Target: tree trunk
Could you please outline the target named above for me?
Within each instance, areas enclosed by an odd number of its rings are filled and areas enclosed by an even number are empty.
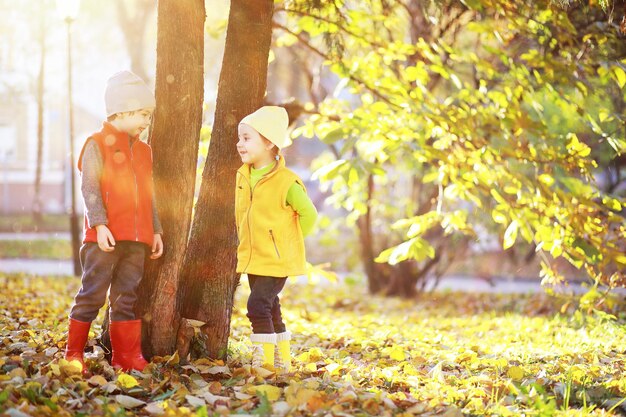
[[[206,344],[207,354],[212,358],[224,357],[226,353],[235,290],[240,277],[235,273],[237,240],[234,213],[234,199],[235,173],[241,162],[236,150],[237,130],[238,122],[246,115],[257,109],[262,103],[266,88],[268,60],[271,38],[271,26],[274,0],[258,0],[253,2],[241,0],[232,0],[230,10],[223,61],[218,88],[215,118],[207,161],[204,168],[202,182],[188,248],[184,261],[179,298],[180,311],[183,317],[202,321],[208,323],[201,329],[207,337]]]
[[[368,289],[371,294],[376,294],[381,292],[384,288],[386,284],[386,280],[382,272],[382,265],[375,262],[376,255],[374,245],[374,238],[371,226],[372,224],[372,215],[370,201],[372,200],[374,191],[374,178],[371,173],[368,177],[367,208],[367,213],[357,219],[357,225],[359,233],[359,243],[361,260],[363,264],[368,283]]]
[[[37,83],[37,145],[36,168],[34,188],[34,192],[33,209],[32,213],[34,222],[38,229],[42,223],[41,185],[44,129],[44,84],[45,70],[46,48],[45,25],[45,13],[40,10],[40,25],[39,42],[41,51],[39,73]]]
[[[158,210],[163,227],[164,253],[160,260],[147,260],[145,273],[139,291],[140,296],[136,308],[138,315],[144,319],[144,349],[147,356],[172,354],[175,350],[178,325],[180,319],[176,307],[180,268],[182,264],[188,239],[192,213],[199,139],[202,120],[203,89],[204,35],[205,8],[203,0],[160,0],[158,4],[158,19],[156,89],[157,104],[150,143],[153,149],[154,182]]]
[[[145,70],[144,61],[144,53],[145,49],[144,45],[145,23],[150,15],[154,10],[157,3],[155,0],[143,0],[135,2],[135,13],[131,16],[127,6],[129,2],[121,0],[117,0],[116,5],[119,22],[123,33],[125,42],[131,62],[131,70],[147,82],[148,78]],[[186,0],[185,3],[195,4],[195,1]],[[161,9],[159,4],[159,11]]]

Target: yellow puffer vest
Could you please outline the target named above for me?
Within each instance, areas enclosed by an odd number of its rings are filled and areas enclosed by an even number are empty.
[[[252,190],[250,179],[250,166],[245,164],[237,171],[235,195],[235,213],[239,242],[237,254],[237,273],[245,273],[282,278],[289,276],[305,274],[306,266],[304,241],[298,215],[286,202],[287,192],[294,182],[304,186],[299,177],[285,166],[285,161],[281,156],[277,168],[260,179]]]

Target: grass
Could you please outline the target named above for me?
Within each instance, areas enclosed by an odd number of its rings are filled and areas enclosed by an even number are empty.
[[[68,309],[79,283],[77,279],[22,276],[0,277],[0,291],[6,295],[0,327],[0,409],[16,408],[33,415],[50,415],[55,406],[59,415],[149,415],[156,410],[166,415],[210,415],[218,414],[398,416],[428,415],[575,416],[615,416],[625,412],[626,372],[624,319],[595,313],[583,316],[570,310],[561,311],[561,304],[545,294],[514,295],[445,293],[424,294],[419,300],[389,299],[368,295],[361,285],[326,284],[306,285],[289,282],[281,297],[285,321],[294,335],[293,345],[295,373],[285,378],[255,376],[246,365],[250,357],[250,327],[246,315],[247,284],[241,286],[235,299],[228,361],[223,363],[201,359],[183,367],[175,356],[155,359],[145,375],[133,374],[138,386],[123,381],[99,356],[88,362],[94,378],[86,382],[71,373],[60,359],[64,345]],[[228,375],[210,372],[222,365],[229,367]],[[136,406],[127,397],[144,402]]]
[[[57,239],[51,239],[47,240],[33,240],[29,241],[15,240],[0,240],[0,259],[5,258],[40,259],[68,260],[72,258],[72,253],[71,242],[67,240]]]
[[[40,224],[36,223],[32,215],[19,215],[15,214],[11,215],[3,215],[0,218],[0,233],[40,232],[65,232],[69,231],[69,216],[64,214],[46,214],[42,215],[42,220]],[[82,217],[79,216],[81,221],[80,225],[82,228]]]

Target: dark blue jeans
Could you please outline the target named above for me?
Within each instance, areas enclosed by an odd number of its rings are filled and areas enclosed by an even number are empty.
[[[248,278],[251,291],[247,304],[248,311],[247,315],[252,325],[253,333],[268,334],[285,332],[286,328],[282,319],[281,308],[278,295],[284,287],[287,278],[280,278],[248,274]]]
[[[83,270],[82,285],[74,300],[70,315],[73,319],[85,322],[93,321],[106,300],[106,295],[109,290],[110,317],[111,321],[135,320],[134,305],[137,298],[136,290],[142,278],[147,246],[143,243],[128,241],[117,241],[113,252],[103,252],[96,243],[85,243],[80,250],[80,259]]]

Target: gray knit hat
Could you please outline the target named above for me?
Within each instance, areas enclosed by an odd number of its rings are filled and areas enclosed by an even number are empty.
[[[139,76],[129,71],[122,71],[113,75],[107,82],[105,93],[105,101],[107,117],[117,113],[140,110],[141,109],[155,107],[156,103],[153,93]]]

